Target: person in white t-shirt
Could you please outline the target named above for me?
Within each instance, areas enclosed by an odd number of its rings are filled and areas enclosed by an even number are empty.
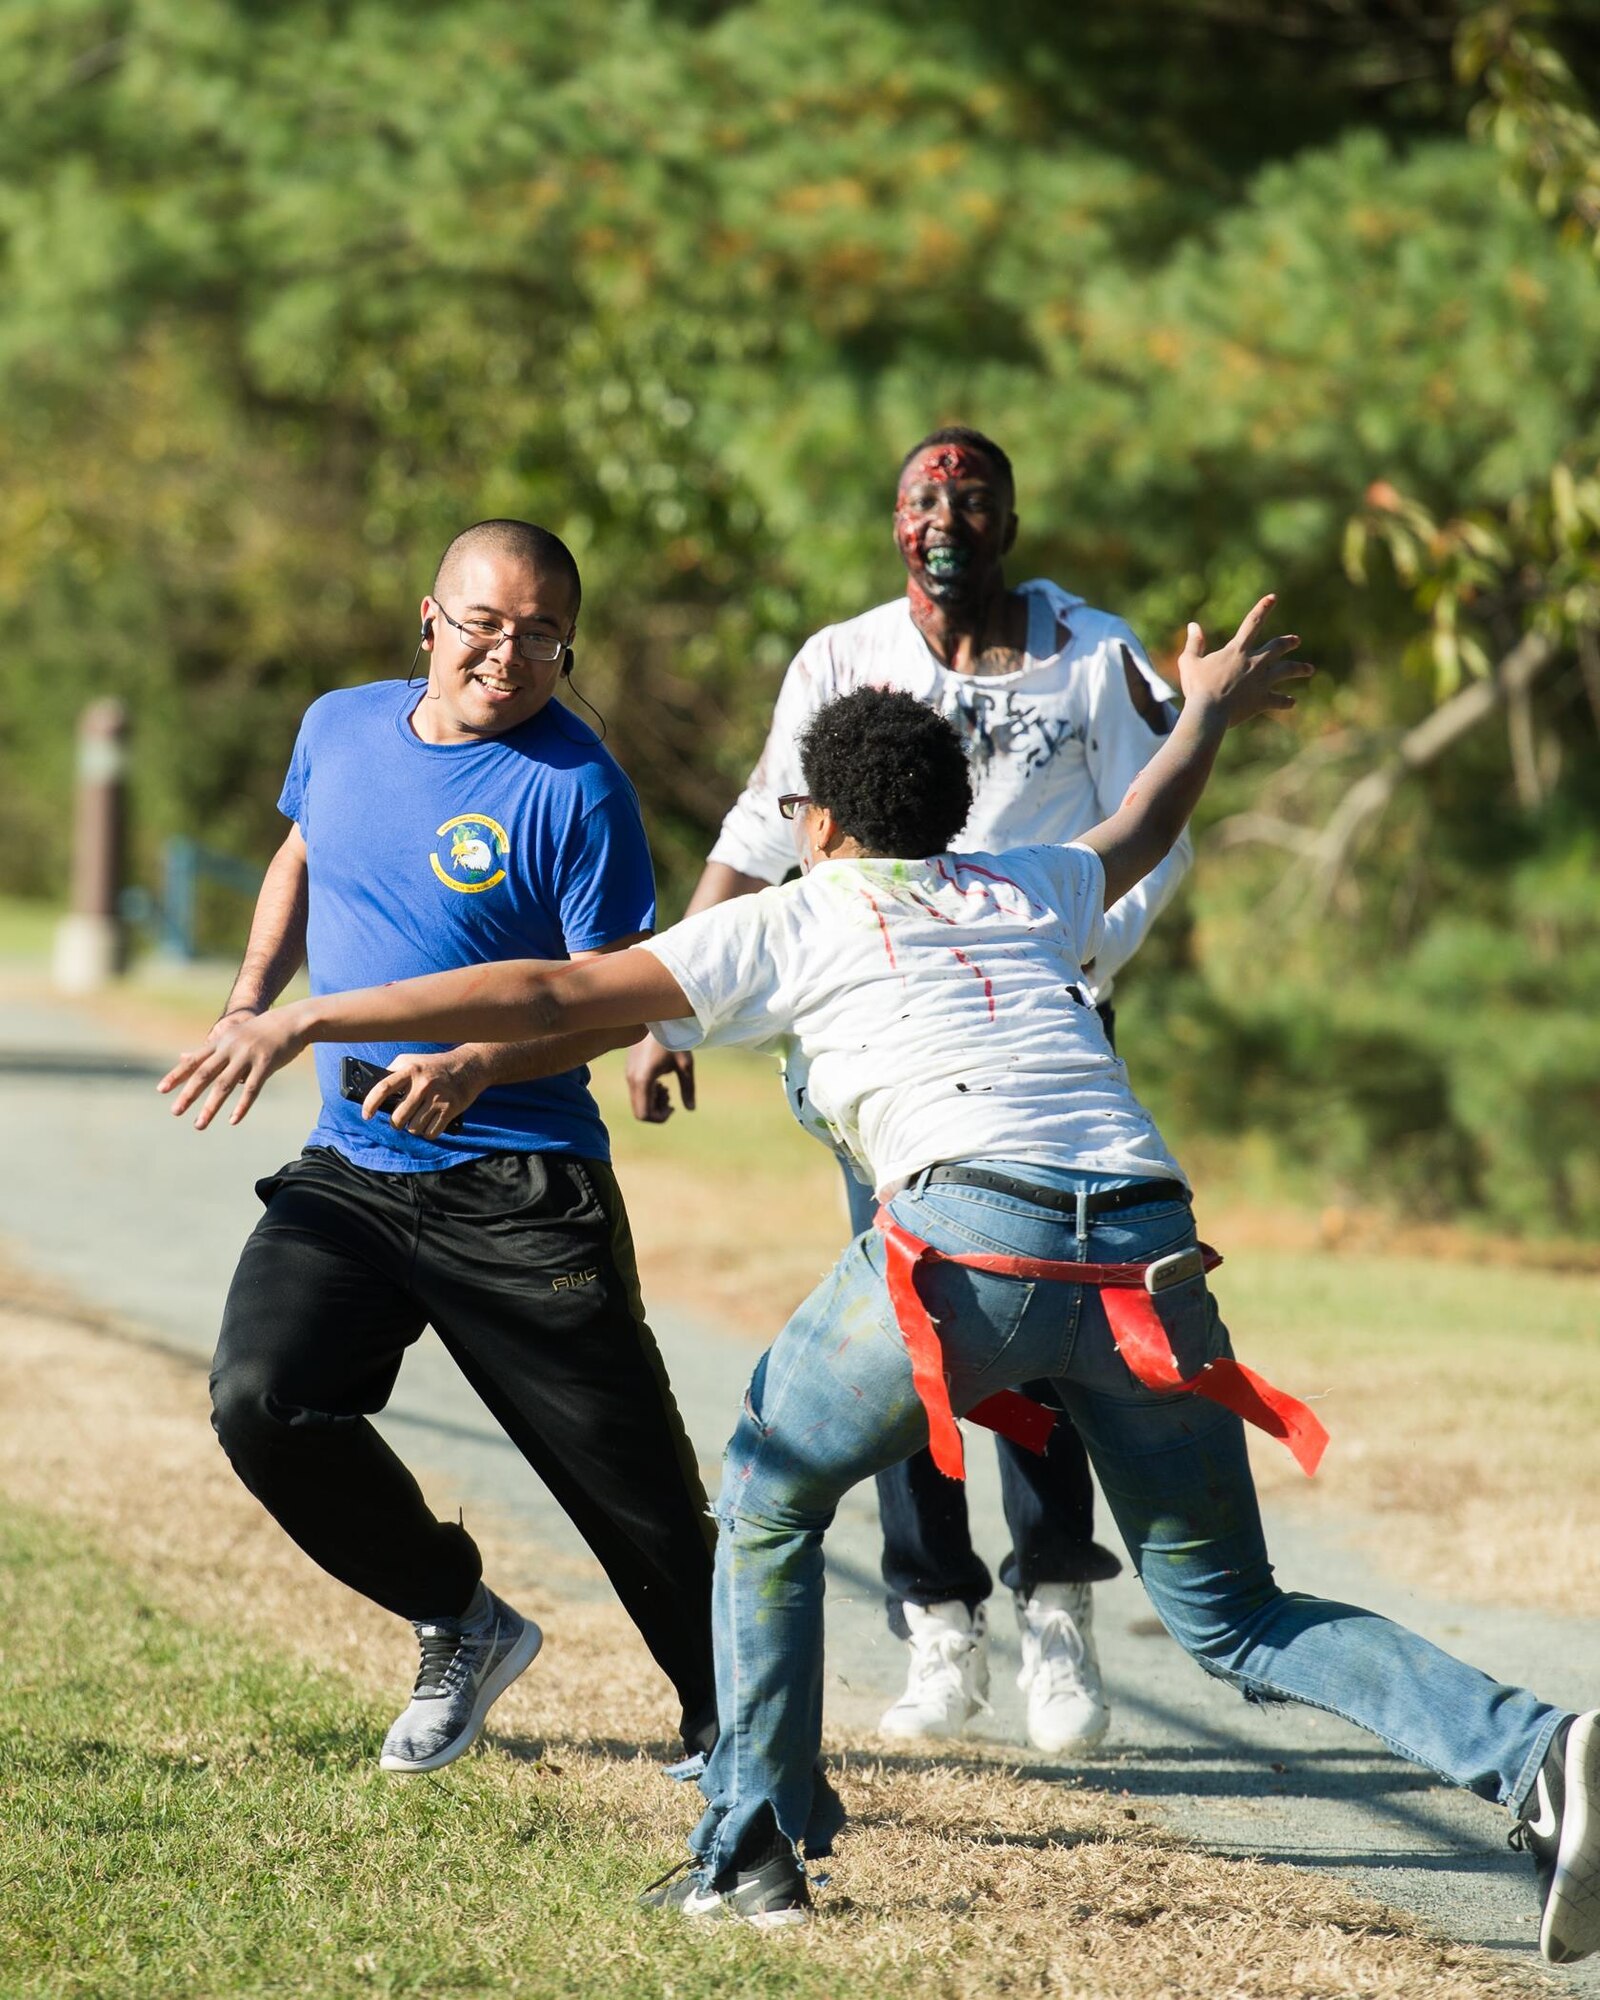
[[[1179,667],[1187,701],[1177,726],[1117,811],[1073,845],[948,852],[971,798],[962,745],[951,727],[903,692],[860,689],[822,710],[803,738],[804,794],[793,798],[804,879],[704,912],[625,952],[576,964],[490,963],[358,993],[315,997],[222,1027],[194,1058],[179,1100],[213,1117],[236,1087],[241,1117],[270,1073],[314,1039],[514,1040],[654,1022],[667,1043],[738,1042],[782,1053],[794,1105],[862,1164],[883,1203],[876,1231],[853,1241],[756,1367],[723,1462],[713,1600],[719,1735],[700,1782],[707,1808],[690,1841],[692,1868],[645,1891],[645,1905],[692,1919],[787,1928],[812,1918],[804,1854],[829,1852],[844,1811],[821,1768],[823,1537],[849,1487],[928,1440],[958,1475],[957,1415],[990,1413],[1019,1384],[1050,1378],[1079,1428],[1146,1590],[1166,1626],[1202,1667],[1252,1699],[1298,1700],[1373,1730],[1389,1748],[1512,1810],[1537,1872],[1544,1957],[1565,1964],[1600,1948],[1600,1709],[1575,1714],[1488,1678],[1386,1618],[1277,1585],[1266,1550],[1244,1439],[1244,1417],[1288,1441],[1308,1471],[1327,1438],[1310,1412],[1237,1364],[1209,1292],[1183,1174],[1135,1097],[1083,990],[1104,930],[1104,908],[1164,855],[1200,796],[1226,729],[1254,711],[1291,706],[1292,638],[1255,645],[1269,598],[1220,652],[1203,656],[1197,627]]]
[[[1004,564],[1017,535],[1012,464],[999,446],[979,432],[952,426],[922,439],[902,461],[893,522],[908,584],[902,597],[813,635],[784,676],[763,755],[725,821],[688,908],[689,915],[781,880],[794,866],[794,845],[777,800],[801,788],[799,737],[822,705],[860,686],[903,689],[954,723],[967,749],[975,799],[957,851],[1070,841],[1113,812],[1170,727],[1169,692],[1127,624],[1044,579],[1007,588]],[[1118,1559],[1094,1539],[1094,1490],[1081,1440],[1063,1421],[1042,1457],[997,1437],[1003,1507],[1012,1545],[998,1571],[1019,1619],[1028,1741],[1046,1753],[1083,1752],[1102,1740],[1110,1722],[1092,1632],[1092,1586],[1119,1573]],[[886,1734],[902,1739],[957,1736],[988,1703],[987,1608],[994,1579],[973,1545],[964,1486],[945,1480],[925,1450],[877,1477],[884,1540],[882,1566],[891,1630],[908,1643],[907,1686],[881,1720]],[[1084,986],[1114,1040],[1112,985],[1191,864],[1188,835],[1113,907]],[[693,1056],[648,1037],[629,1054],[628,1072],[635,1115],[657,1123],[672,1112],[666,1080],[676,1074],[685,1108],[694,1107]],[[846,1165],[845,1186],[853,1231],[871,1227],[873,1190]]]

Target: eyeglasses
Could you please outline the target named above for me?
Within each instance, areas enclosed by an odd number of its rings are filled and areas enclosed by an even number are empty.
[[[781,816],[786,820],[794,820],[799,808],[814,803],[809,795],[797,793],[779,795],[777,802],[777,808]]]
[[[548,663],[558,659],[566,649],[566,640],[543,633],[509,633],[496,623],[482,620],[457,621],[440,605],[435,606],[472,651],[486,653],[497,649],[504,640],[510,639],[513,651],[524,661]]]

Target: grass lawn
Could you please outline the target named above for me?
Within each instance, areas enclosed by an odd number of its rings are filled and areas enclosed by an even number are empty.
[[[264,1653],[162,1608],[129,1574],[47,1519],[9,1512],[0,1523],[7,1640],[3,1663],[4,1875],[9,1887],[0,1950],[0,1989],[9,1994],[219,1995],[241,1993],[653,1993],[681,1979],[681,1991],[821,1992],[826,1984],[788,1954],[763,1954],[749,1938],[651,1937],[629,1906],[644,1868],[673,1858],[658,1827],[558,1770],[506,1757],[474,1757],[441,1781],[394,1782],[375,1771],[380,1723],[347,1679]]]
[[[0,1339],[0,1994],[154,2000],[379,1993],[671,1996],[1071,1996],[1071,2000],[1306,2000],[1335,1993],[1424,2000],[1549,1990],[1318,1878],[1185,1849],[1120,1796],[1019,1776],[994,1757],[924,1759],[830,1746],[853,1825],[833,1864],[823,1920],[804,1936],[691,1931],[633,1910],[636,1889],[679,1858],[696,1802],[658,1775],[671,1720],[663,1692],[617,1607],[566,1603],[535,1550],[483,1536],[493,1572],[551,1633],[541,1662],[498,1706],[493,1746],[432,1779],[388,1779],[374,1753],[410,1667],[403,1629],[316,1573],[236,1484],[208,1432],[201,1372],[97,1333],[10,1288]],[[1345,1522],[1386,1506],[1459,1553],[1481,1498],[1504,1529],[1543,1524],[1521,1547],[1520,1593],[1535,1602],[1565,1504],[1580,1577],[1595,1488],[1594,1281],[1572,1276],[1263,1244],[1234,1251],[1218,1285],[1243,1351],[1292,1387],[1317,1394],[1336,1437],[1325,1474],[1295,1489]],[[764,1063],[708,1063],[704,1112],[646,1132],[618,1117],[616,1065],[602,1076],[652,1289],[729,1320],[731,1378],[836,1250],[843,1218],[830,1162],[789,1126]],[[1541,1423],[1538,1450],[1508,1447],[1508,1399]],[[1520,1329],[1509,1384],[1506,1326]]]
[[[48,962],[56,928],[62,913],[52,904],[0,894],[0,959],[42,964]]]
[[[634,1910],[635,1891],[679,1855],[691,1804],[645,1757],[512,1734],[434,1778],[392,1779],[374,1767],[386,1708],[353,1678],[271,1646],[237,1609],[227,1573],[184,1611],[75,1523],[5,1503],[0,1506],[0,1991],[12,1995],[214,2000],[247,1995],[475,1994],[607,1996],[918,1996],[924,2000],[1030,1992],[1142,2000],[1225,1993],[1255,2000],[1306,2000],[1325,1994],[1472,1996],[1528,1994],[1529,1982],[1295,1870],[1211,1859],[1169,1842],[1107,1796],[1018,1780],[997,1766],[853,1762],[842,1779],[857,1822],[826,1895],[829,1915],[808,1932],[766,1939],[737,1927],[697,1929]],[[312,1581],[282,1542],[274,1555],[296,1585]]]
[[[1213,1280],[1240,1355],[1314,1402],[1333,1439],[1316,1479],[1304,1481],[1280,1448],[1252,1440],[1252,1457],[1261,1491],[1291,1502],[1336,1534],[1361,1540],[1391,1573],[1444,1596],[1600,1619],[1600,1548],[1593,1531],[1600,1502],[1600,1284],[1593,1276],[1407,1256],[1282,1251],[1246,1245]]]

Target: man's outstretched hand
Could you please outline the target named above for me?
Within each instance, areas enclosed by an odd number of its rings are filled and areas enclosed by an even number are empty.
[[[652,1035],[647,1035],[630,1048],[625,1070],[633,1115],[642,1122],[664,1123],[675,1110],[667,1079],[675,1076],[685,1110],[694,1111],[696,1102],[694,1061],[691,1051],[669,1051]]]
[[[1283,683],[1307,678],[1316,670],[1310,663],[1289,657],[1300,643],[1297,633],[1261,640],[1260,633],[1277,599],[1271,593],[1258,602],[1241,623],[1233,638],[1215,652],[1206,653],[1203,629],[1193,621],[1188,625],[1185,648],[1178,662],[1178,674],[1186,702],[1197,701],[1220,708],[1229,727],[1261,712],[1290,710],[1296,706],[1294,696],[1284,691]]]
[[[294,1030],[292,1006],[260,1014],[232,1014],[219,1021],[199,1048],[184,1052],[155,1088],[163,1094],[177,1093],[172,1106],[173,1115],[180,1116],[204,1096],[194,1121],[196,1130],[205,1130],[235,1090],[240,1093],[227,1122],[237,1124],[244,1118],[268,1078],[298,1055],[305,1043]]]

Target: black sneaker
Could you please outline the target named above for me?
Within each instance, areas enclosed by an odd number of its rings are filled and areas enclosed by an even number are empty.
[[[535,1658],[542,1645],[541,1629],[484,1587],[478,1616],[471,1621],[453,1620],[415,1624],[422,1654],[411,1702],[386,1733],[379,1766],[390,1772],[426,1772],[440,1769],[463,1754],[482,1732],[490,1707]]]
[[[742,1922],[761,1931],[806,1925],[812,1920],[813,1908],[803,1866],[792,1853],[775,1856],[755,1868],[731,1870],[731,1885],[721,1890],[711,1887],[698,1867],[686,1862],[642,1894],[637,1900],[643,1908],[674,1914],[693,1921]]]
[[[1517,1825],[1509,1836],[1511,1845],[1528,1852],[1535,1864],[1542,1903],[1540,1950],[1547,1963],[1572,1964],[1600,1948],[1600,1709],[1572,1717],[1557,1730]]]

